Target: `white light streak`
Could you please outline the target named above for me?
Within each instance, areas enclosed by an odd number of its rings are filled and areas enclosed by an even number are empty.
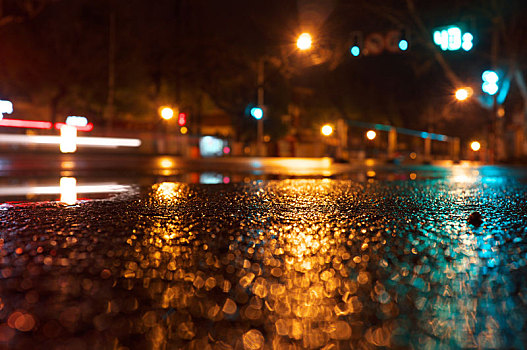
[[[0,187],[0,196],[11,196],[34,195],[44,195],[61,194],[64,187],[72,185],[69,183],[62,184],[63,178],[61,178],[61,184],[62,186],[12,186]],[[128,185],[121,185],[114,183],[96,183],[94,184],[90,184],[75,186],[76,193],[81,193],[85,194],[94,193],[118,193],[130,191],[132,186]],[[71,180],[64,180],[67,182]]]
[[[139,147],[141,144],[141,140],[132,138],[118,138],[96,137],[77,137],[77,145],[99,147],[108,147],[112,148],[119,147]],[[22,135],[0,134],[0,143],[17,144],[61,144],[61,136],[35,135]]]
[[[12,102],[5,100],[0,100],[0,119],[4,118],[3,117],[3,113],[10,114],[13,112],[13,107]]]
[[[60,133],[61,134],[60,151],[63,153],[74,153],[77,149],[77,130],[75,126],[67,125],[61,126]]]

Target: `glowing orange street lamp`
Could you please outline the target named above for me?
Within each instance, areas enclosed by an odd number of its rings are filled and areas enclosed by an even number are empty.
[[[173,118],[174,114],[174,110],[172,108],[168,107],[162,107],[159,112],[161,117],[165,120],[169,120]]]
[[[333,127],[331,125],[327,124],[326,124],[322,126],[321,130],[321,134],[325,136],[330,136],[333,132]]]
[[[299,49],[303,51],[305,50],[309,50],[312,46],[312,36],[308,33],[304,32],[306,33],[302,33],[298,38],[296,43],[298,48]]]
[[[472,143],[471,141],[470,148],[475,152],[476,152],[480,150],[481,148],[481,144],[477,141],[473,141]]]
[[[473,90],[469,87],[464,87],[457,89],[455,92],[455,96],[458,101],[464,101],[468,99],[468,98],[472,96]]]
[[[366,137],[370,140],[372,140],[376,138],[376,132],[373,130],[369,130],[368,132],[367,130]]]

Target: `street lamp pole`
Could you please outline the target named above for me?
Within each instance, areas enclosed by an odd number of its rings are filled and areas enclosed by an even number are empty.
[[[257,103],[258,107],[264,110],[264,67],[265,63],[264,58],[261,58],[258,63],[257,92]],[[259,156],[263,156],[263,136],[264,132],[263,127],[263,120],[266,114],[265,112],[263,117],[257,120],[257,153]]]
[[[264,134],[264,128],[263,121],[266,116],[267,112],[264,105],[264,89],[265,75],[264,71],[265,63],[265,57],[261,57],[258,62],[257,87],[257,106],[260,110],[261,117],[259,118],[253,115],[257,120],[257,154],[260,156],[264,156],[264,146],[263,142]],[[299,50],[303,51],[311,49],[312,44],[312,36],[308,33],[302,33],[298,38],[297,42],[297,46]]]

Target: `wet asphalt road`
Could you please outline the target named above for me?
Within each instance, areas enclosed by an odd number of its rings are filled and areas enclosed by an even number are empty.
[[[205,349],[314,348],[337,349],[360,348],[525,348],[527,343],[527,207],[527,173],[520,168],[448,168],[435,177],[415,175],[405,180],[369,176],[361,181],[345,179],[299,179],[258,181],[212,185],[160,182],[103,200],[80,201],[75,205],[64,205],[58,202],[7,203],[0,206],[0,347],[19,349]],[[470,225],[466,220],[473,211],[482,214],[481,226]]]

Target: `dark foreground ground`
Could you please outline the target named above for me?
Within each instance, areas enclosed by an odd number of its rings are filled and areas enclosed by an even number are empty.
[[[0,347],[18,349],[271,349],[318,348],[333,349],[366,348],[432,349],[443,348],[525,348],[527,343],[527,184],[524,170],[459,168],[446,170],[436,177],[422,177],[416,174],[405,180],[384,180],[371,176],[363,180],[315,179],[270,180],[212,185],[161,182],[104,200],[81,201],[70,207],[57,202],[7,203],[0,206]],[[477,211],[483,216],[481,226],[466,223],[470,214]]]

